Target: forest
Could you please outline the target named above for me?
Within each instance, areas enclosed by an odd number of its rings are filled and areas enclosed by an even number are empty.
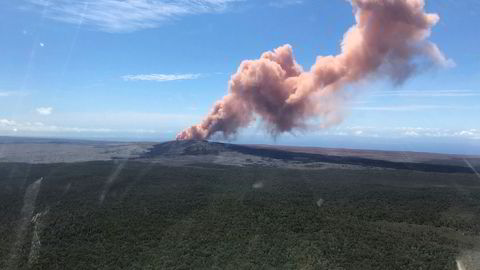
[[[403,169],[286,169],[255,166],[241,167],[200,164],[172,167],[149,162],[117,160],[96,162],[49,164],[0,163],[0,269],[271,269],[456,269],[455,259],[465,250],[476,250],[480,228],[480,184],[474,174],[414,171]],[[35,199],[26,198],[33,194],[27,190],[42,177]],[[26,207],[27,203],[33,204],[30,217]]]

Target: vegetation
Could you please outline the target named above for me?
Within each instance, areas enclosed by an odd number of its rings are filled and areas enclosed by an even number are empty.
[[[26,188],[38,178],[44,177],[36,200],[34,213],[43,213],[42,217],[30,222],[18,258],[13,263],[20,269],[285,269],[456,269],[455,259],[462,250],[475,248],[475,237],[480,231],[480,185],[474,174],[448,173],[388,169],[342,170],[294,170],[258,167],[234,167],[197,164],[183,167],[168,167],[150,163],[117,160],[113,161],[66,164],[35,165],[6,163],[0,165],[0,247],[0,269],[11,263],[12,245],[19,237],[17,232]],[[39,236],[38,256],[31,258],[32,240],[36,232]],[[323,199],[321,206],[316,205],[319,199]]]

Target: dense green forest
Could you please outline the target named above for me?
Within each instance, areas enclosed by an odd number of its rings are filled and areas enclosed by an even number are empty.
[[[474,174],[429,172],[388,169],[341,170],[337,169],[305,170],[258,167],[236,167],[199,164],[181,167],[169,167],[151,163],[118,160],[114,161],[39,165],[3,163],[0,168],[0,268],[39,269],[383,269],[456,269],[455,259],[462,251],[475,249],[480,226],[480,183]],[[38,194],[31,191],[35,181],[39,185]],[[31,217],[26,207],[27,203],[33,203]]]

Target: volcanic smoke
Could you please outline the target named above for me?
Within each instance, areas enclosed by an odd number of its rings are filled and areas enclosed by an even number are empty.
[[[229,82],[229,93],[216,103],[211,111],[200,124],[192,126],[177,135],[177,140],[198,139],[207,139],[219,131],[226,138],[236,134],[237,129],[248,126],[258,115],[272,135],[307,128],[307,120],[316,117],[325,117],[342,109],[338,104],[331,104],[328,97],[340,93],[345,87],[354,83],[384,77],[388,78],[395,84],[399,84],[422,69],[434,65],[447,66],[451,64],[435,44],[426,39],[430,36],[431,28],[439,21],[439,15],[424,12],[425,0],[350,0],[355,13],[356,24],[345,33],[341,45],[341,53],[334,56],[318,56],[310,71],[305,71],[295,60],[292,49],[288,44],[262,54],[259,60],[244,60]]]

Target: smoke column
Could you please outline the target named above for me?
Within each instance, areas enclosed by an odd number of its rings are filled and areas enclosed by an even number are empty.
[[[338,93],[348,85],[358,82],[384,77],[389,79],[395,84],[399,84],[420,70],[433,65],[447,66],[451,64],[434,43],[427,40],[431,29],[439,20],[439,15],[424,12],[424,0],[350,0],[355,13],[356,24],[345,33],[341,45],[341,53],[334,56],[318,56],[310,71],[304,71],[300,65],[296,63],[291,46],[285,45],[262,54],[259,60],[244,60],[229,82],[229,93],[216,103],[211,111],[200,124],[190,127],[177,135],[177,140],[198,139],[207,139],[219,131],[226,138],[235,134],[239,128],[245,127],[259,116],[269,132],[273,135],[298,129],[307,129],[307,119],[315,117],[324,117],[341,110],[341,106],[329,103],[328,97]]]

